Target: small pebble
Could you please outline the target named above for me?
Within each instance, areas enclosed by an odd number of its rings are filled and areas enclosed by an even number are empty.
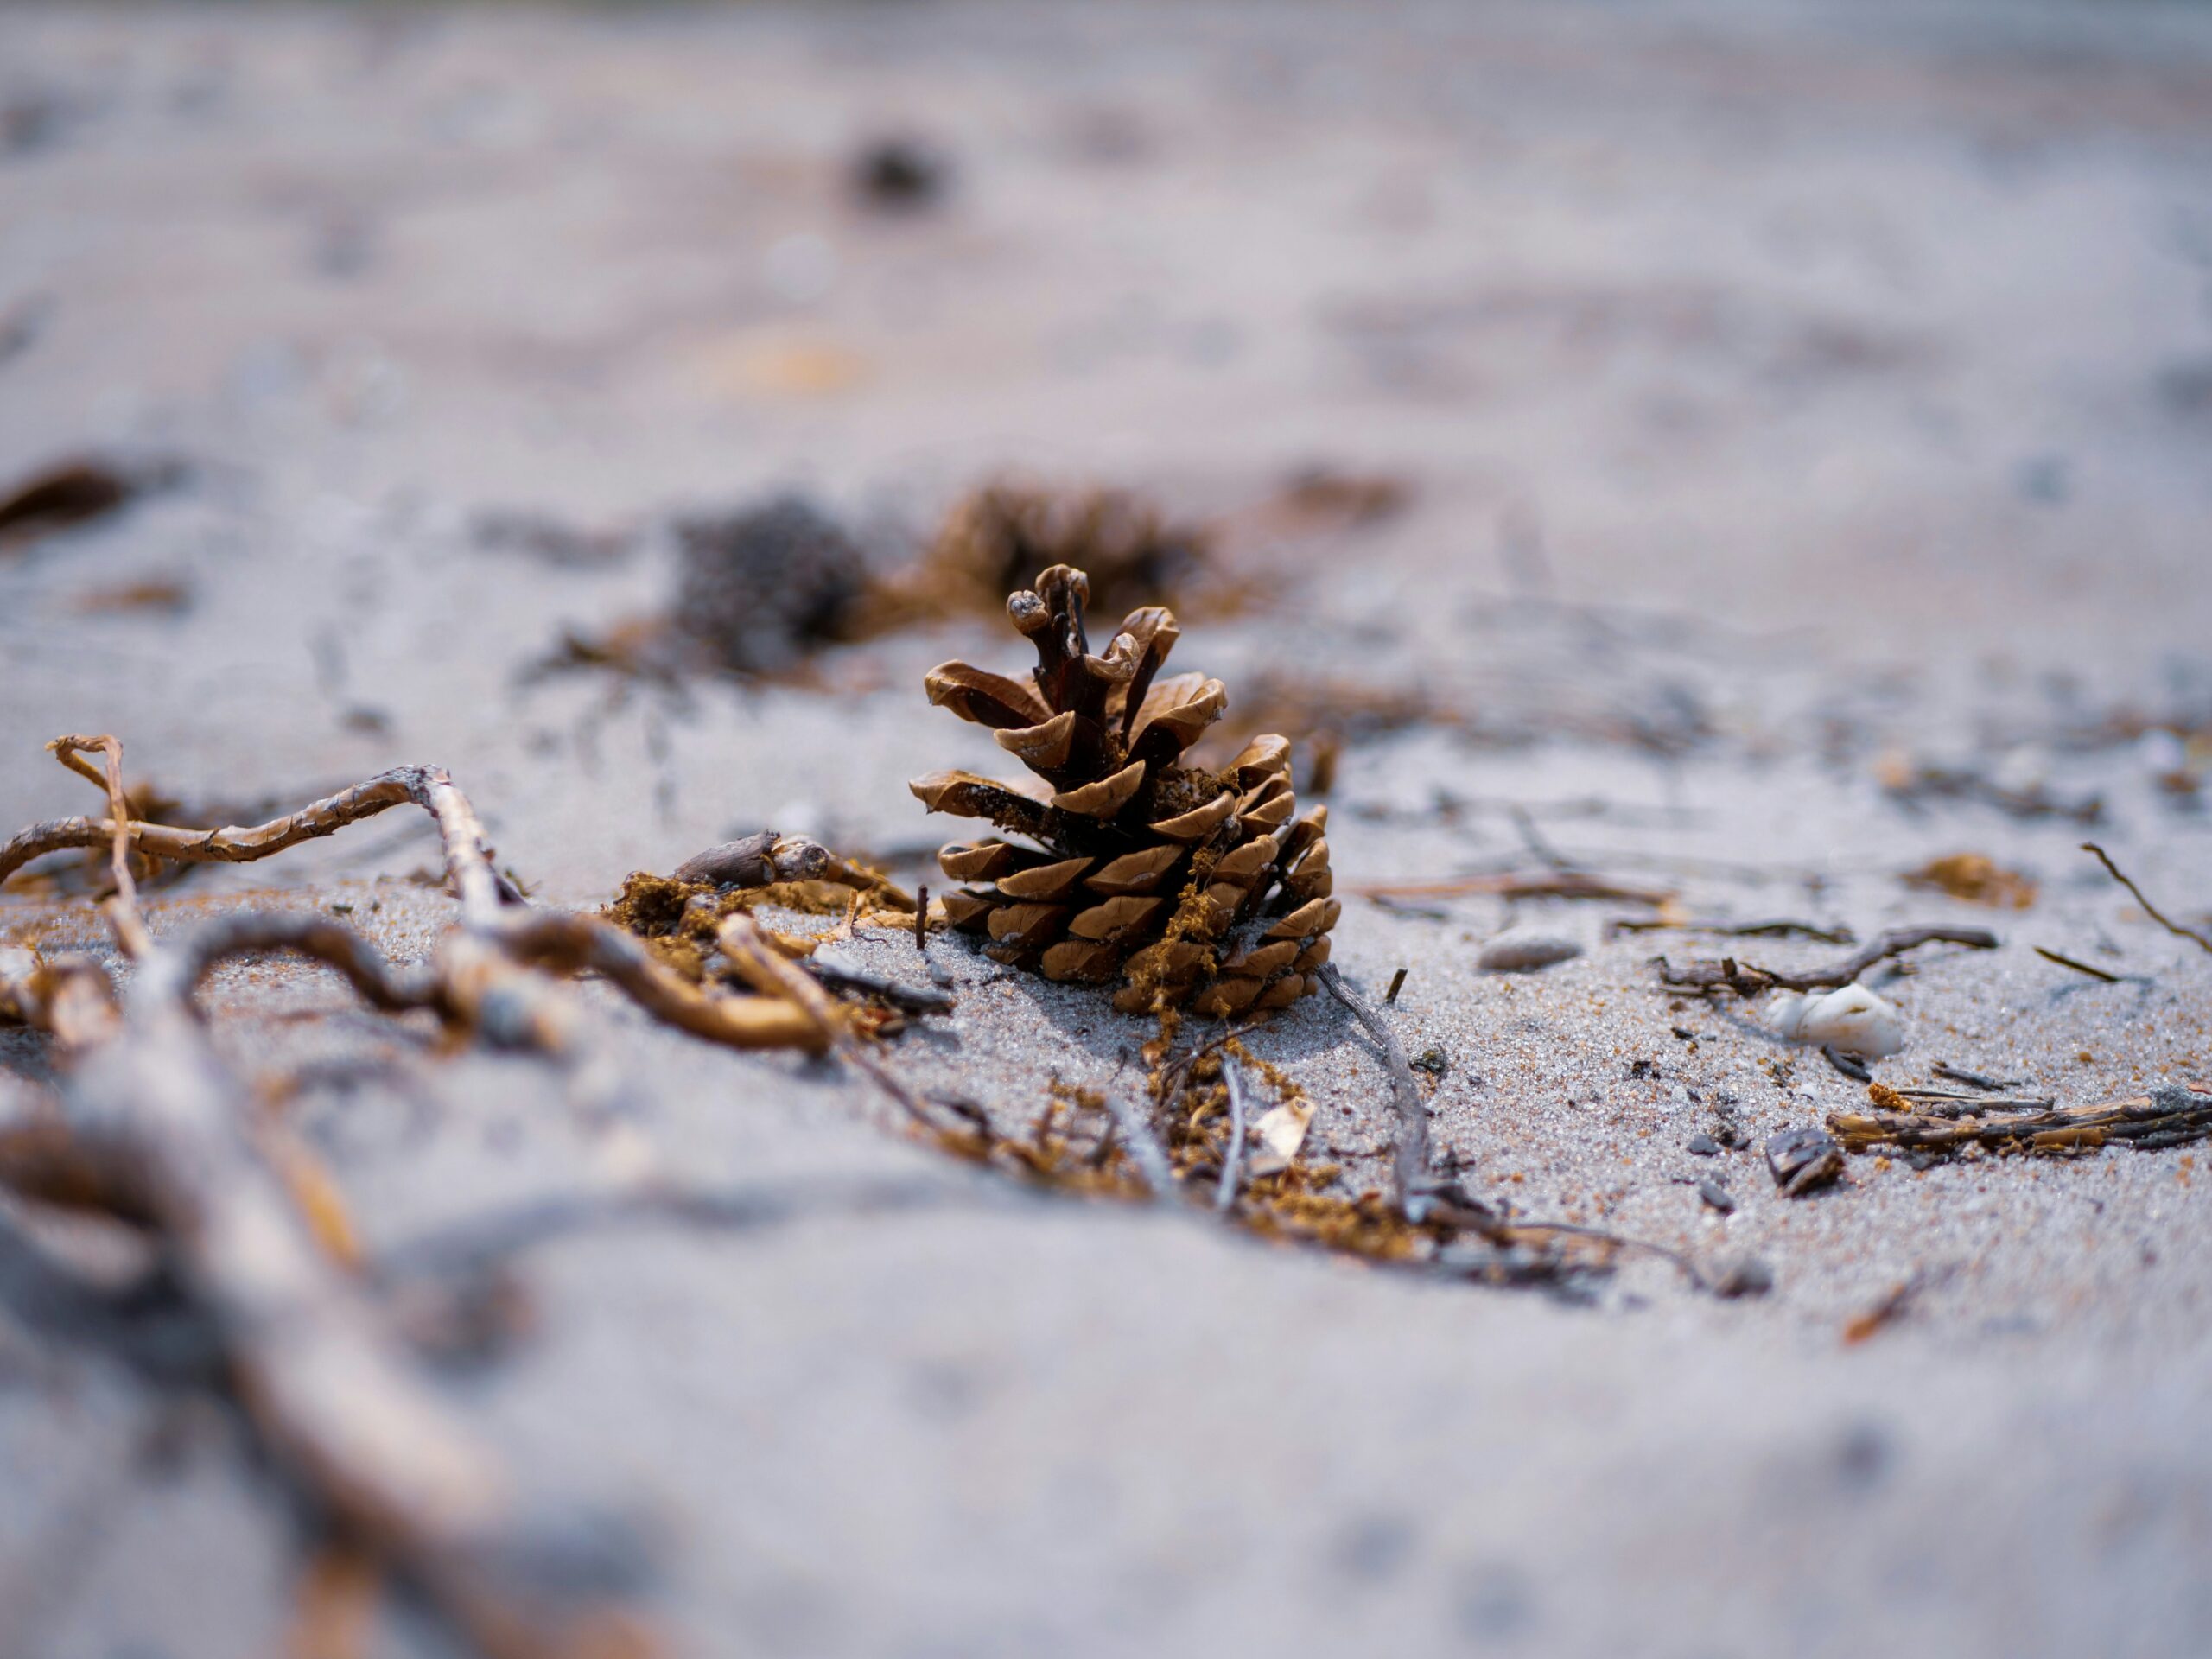
[[[1774,1280],[1771,1269],[1758,1257],[1745,1256],[1733,1261],[1724,1267],[1713,1286],[1715,1294],[1730,1299],[1765,1294],[1773,1288]]]
[[[1478,957],[1479,966],[1487,970],[1519,972],[1532,971],[1580,956],[1583,950],[1576,941],[1537,930],[1509,929],[1485,944]]]
[[[1699,1193],[1705,1203],[1717,1211],[1724,1215],[1733,1213],[1737,1207],[1736,1202],[1725,1187],[1711,1179],[1703,1179],[1697,1183]]]
[[[1703,1157],[1719,1156],[1721,1147],[1710,1135],[1701,1131],[1692,1135],[1687,1144],[1687,1151],[1693,1155]]]
[[[1764,1150],[1769,1169],[1785,1196],[1796,1198],[1831,1183],[1841,1175],[1845,1167],[1842,1150],[1827,1133],[1816,1128],[1803,1127],[1779,1131],[1766,1141]]]

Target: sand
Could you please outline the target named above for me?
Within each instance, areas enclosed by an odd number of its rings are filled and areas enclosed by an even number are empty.
[[[730,832],[772,823],[930,874],[910,774],[1002,758],[919,695],[944,658],[1015,666],[1010,632],[963,621],[826,652],[806,685],[654,687],[528,671],[560,634],[652,610],[671,588],[667,515],[798,483],[896,550],[963,487],[1004,470],[1140,487],[1181,514],[1238,516],[1225,556],[1265,601],[1187,620],[1176,661],[1249,688],[1287,667],[1426,697],[1438,717],[1351,743],[1328,804],[1343,885],[1573,865],[1674,890],[1688,918],[1991,927],[1997,950],[1931,946],[1869,979],[1907,1029],[1878,1078],[1915,1087],[1942,1060],[2072,1103],[2212,1074],[2212,957],[2158,927],[2078,847],[2093,835],[2179,919],[2212,906],[2207,821],[2146,724],[2212,731],[2204,452],[2212,28],[2171,10],[1373,11],[1198,10],[6,12],[0,54],[48,135],[0,162],[0,316],[29,320],[0,371],[0,476],[86,448],[190,461],[188,481],[94,526],[0,555],[0,816],[9,826],[93,804],[39,749],[61,730],[122,733],[133,772],[190,798],[296,800],[405,760],[448,765],[543,902],[587,905]],[[1659,1258],[1630,1257],[1570,1300],[1433,1282],[1239,1236],[1199,1212],[1037,1194],[912,1145],[881,1099],[836,1065],[706,1049],[587,987],[603,1089],[362,1012],[332,980],[276,961],[224,969],[206,996],[218,1041],[329,1160],[376,1260],[407,1262],[559,1200],[658,1178],[784,1208],[718,1229],[638,1219],[546,1230],[507,1255],[534,1318],[509,1351],[435,1375],[546,1516],[622,1516],[652,1567],[641,1603],[681,1653],[2195,1654],[2210,1648],[2212,1152],[1944,1164],[1858,1156],[1828,1192],[1783,1198],[1756,1148],[1866,1094],[1746,1004],[1666,995],[1654,957],[1820,963],[1835,945],[1611,929],[1636,904],[1348,896],[1335,959],[1371,995],[1408,969],[1391,1020],[1409,1052],[1440,1052],[1431,1132],[1488,1199],[1772,1272],[1770,1294],[1719,1300]],[[0,1654],[196,1657],[280,1643],[300,1539],[224,1419],[0,1310]],[[1150,1025],[936,940],[959,1004],[886,1052],[902,1078],[1026,1124],[1057,1082],[1135,1096]],[[238,905],[340,906],[391,954],[419,958],[449,920],[428,828],[391,817],[256,868],[209,872],[149,903],[156,933]],[[1377,1055],[1332,1003],[1309,1000],[1248,1039],[1316,1103],[1311,1139],[1356,1186],[1385,1181],[1389,1101]],[[853,204],[842,168],[861,137],[893,127],[930,135],[955,162],[942,207],[887,219]],[[1268,528],[1256,510],[1313,461],[1402,480],[1410,505],[1376,524]],[[491,508],[639,531],[627,557],[560,568],[478,541]],[[1923,763],[2103,807],[2094,826],[1884,788]],[[1898,877],[1969,850],[2035,880],[2031,908],[1974,906]],[[10,891],[0,940],[105,951],[85,900]],[[1481,972],[1480,947],[1510,925],[1573,938],[1581,955],[1526,976]],[[98,608],[98,595],[155,576],[189,590],[181,613]],[[449,1638],[396,1605],[372,1651],[442,1655]],[[918,981],[912,936],[862,931],[850,954]],[[46,1078],[43,1039],[0,1032],[0,1066]],[[1846,1328],[1908,1282],[1899,1316],[1858,1344]],[[1693,1154],[1727,1120],[1749,1147]]]

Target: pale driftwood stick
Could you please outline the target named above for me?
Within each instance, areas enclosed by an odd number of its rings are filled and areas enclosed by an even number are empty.
[[[1853,982],[1876,963],[1929,943],[1948,943],[1974,949],[1996,949],[2001,941],[1987,930],[1971,928],[1922,927],[1889,931],[1846,960],[1825,969],[1791,974],[1735,962],[1732,957],[1717,962],[1692,963],[1678,970],[1659,957],[1662,982],[1669,988],[1705,992],[1726,989],[1748,997],[1777,989],[1803,991],[1838,988]]]
[[[1121,1090],[1110,1088],[1103,1091],[1108,1109],[1133,1160],[1156,1202],[1164,1202],[1174,1192],[1176,1182],[1172,1166],[1142,1107],[1127,1097]]]
[[[1402,1213],[1408,1210],[1427,1179],[1431,1166],[1427,1112],[1402,1046],[1389,1027],[1344,984],[1335,965],[1323,963],[1318,973],[1323,987],[1350,1012],[1381,1050],[1391,1078],[1393,1101],[1398,1122],[1394,1155],[1394,1199]]]
[[[342,1529],[406,1571],[486,1654],[502,1659],[564,1650],[597,1617],[563,1606],[554,1586],[507,1583],[496,1562],[513,1558],[518,1522],[504,1471],[420,1384],[385,1336],[356,1284],[319,1249],[285,1187],[256,1146],[237,1106],[246,1092],[216,1057],[188,1001],[192,985],[218,954],[212,940],[152,952],[129,991],[122,1032],[83,1052],[64,1084],[62,1117],[73,1142],[107,1168],[127,1173],[127,1185],[169,1247],[189,1295],[214,1319],[238,1402],[279,1467]]]
[[[103,968],[86,958],[66,956],[48,961],[22,947],[0,948],[0,1024],[18,1023],[53,1033],[66,1044],[80,1046],[113,1033],[121,1017],[112,982]]]
[[[66,767],[105,790],[111,810],[111,869],[117,893],[103,907],[119,944],[127,956],[136,958],[144,956],[151,944],[137,906],[135,882],[130,868],[127,801],[121,779],[121,743],[111,734],[95,736],[66,735],[52,740],[48,746]],[[98,751],[104,755],[105,774],[93,772],[79,757],[81,753]]]
[[[1215,1208],[1224,1214],[1232,1208],[1236,1196],[1246,1128],[1246,1111],[1241,1071],[1233,1054],[1223,1056],[1222,1070],[1230,1109],[1230,1138],[1217,1191]]]

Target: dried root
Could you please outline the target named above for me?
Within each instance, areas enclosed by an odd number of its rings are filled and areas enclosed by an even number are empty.
[[[561,1055],[575,1046],[580,1018],[560,976],[596,973],[658,1020],[728,1046],[839,1050],[895,1092],[899,1087],[855,1044],[847,1008],[779,956],[742,913],[723,920],[719,944],[760,995],[695,982],[673,971],[629,931],[594,917],[533,909],[495,866],[472,807],[442,769],[404,766],[261,825],[188,833],[131,817],[120,779],[121,746],[114,738],[66,736],[52,746],[65,765],[104,789],[109,816],[35,825],[0,848],[0,875],[54,849],[105,847],[115,890],[103,909],[118,944],[138,968],[124,997],[96,963],[0,951],[0,1017],[48,1031],[71,1058],[57,1100],[12,1109],[0,1122],[0,1184],[30,1201],[95,1209],[157,1235],[173,1258],[191,1303],[215,1332],[226,1384],[273,1461],[334,1539],[410,1580],[482,1652],[497,1659],[642,1654],[652,1646],[642,1626],[534,1555],[503,1469],[418,1379],[350,1270],[356,1251],[336,1187],[305,1153],[247,1107],[251,1093],[215,1053],[192,1003],[195,988],[218,963],[244,953],[294,950],[336,969],[371,1007],[395,1014],[427,1010],[456,1034]],[[436,823],[460,919],[425,964],[396,968],[350,925],[318,913],[230,915],[156,941],[139,916],[133,861],[244,861],[265,857],[400,804],[419,806]],[[769,840],[739,877],[846,879],[895,908],[895,889],[810,844]]]

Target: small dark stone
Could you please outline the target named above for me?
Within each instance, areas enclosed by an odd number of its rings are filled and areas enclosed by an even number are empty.
[[[1772,1290],[1774,1280],[1771,1269],[1762,1261],[1753,1256],[1744,1256],[1727,1263],[1713,1283],[1714,1294],[1727,1299],[1763,1295]]]
[[[912,137],[899,136],[880,138],[867,145],[855,160],[854,181],[860,194],[871,204],[882,207],[911,208],[928,205],[943,195],[950,170],[941,154]]]
[[[1628,1073],[1630,1078],[1641,1078],[1653,1075],[1655,1071],[1654,1062],[1647,1058],[1640,1058],[1630,1062]]]
[[[1787,1197],[1798,1198],[1834,1181],[1842,1174],[1845,1166],[1842,1150],[1828,1135],[1817,1128],[1802,1127],[1778,1132],[1765,1142],[1765,1160],[1777,1184]]]
[[[1696,1040],[1696,1034],[1688,1028],[1679,1026],[1670,1027],[1673,1035],[1679,1039],[1688,1042]]]
[[[1916,1172],[1925,1172],[1942,1161],[1942,1158],[1935,1153],[1920,1150],[1907,1150],[1901,1154],[1902,1160],[1908,1166]]]
[[[1450,1065],[1449,1056],[1440,1046],[1431,1046],[1408,1063],[1415,1069],[1427,1071],[1440,1078],[1447,1074]]]
[[[1737,1207],[1736,1202],[1726,1188],[1713,1179],[1706,1179],[1699,1181],[1697,1185],[1700,1197],[1707,1205],[1723,1215],[1733,1213]]]
[[[1722,1148],[1709,1134],[1700,1131],[1691,1136],[1687,1144],[1687,1151],[1693,1155],[1703,1157],[1718,1156]]]

